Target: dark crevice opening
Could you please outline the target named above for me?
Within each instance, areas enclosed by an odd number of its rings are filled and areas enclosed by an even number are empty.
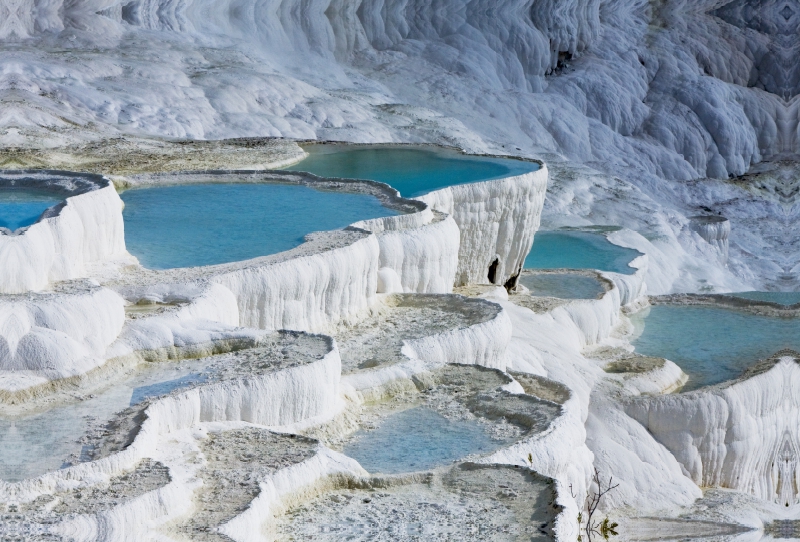
[[[515,274],[510,277],[504,284],[505,289],[509,292],[516,288],[521,271],[521,265],[517,270]]]
[[[490,265],[488,271],[488,279],[490,283],[495,284],[497,271],[499,264],[499,260],[497,257]]]

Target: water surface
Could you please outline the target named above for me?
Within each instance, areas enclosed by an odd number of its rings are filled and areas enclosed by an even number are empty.
[[[572,273],[543,273],[545,274],[522,275],[518,282],[530,290],[529,294],[535,296],[544,296],[565,299],[596,299],[606,291],[596,278]]]
[[[139,259],[143,266],[154,269],[200,266],[239,261],[289,250],[303,243],[304,236],[311,232],[343,228],[359,220],[398,214],[382,205],[377,199],[367,195],[316,190],[298,185],[229,183],[213,184],[179,185],[128,190],[120,194],[124,202],[125,237],[128,251]]]
[[[604,234],[580,231],[540,231],[535,234],[533,246],[524,263],[524,268],[537,269],[569,268],[576,269],[593,269],[628,274],[633,274],[636,270],[628,265],[632,260],[641,255],[638,251],[613,244],[607,240]]]
[[[332,177],[373,180],[389,184],[406,197],[414,197],[444,187],[519,175],[537,170],[541,167],[537,163],[510,159],[468,156],[453,150],[425,147],[325,145],[311,145],[304,148],[310,155],[288,170],[309,172],[322,177]]]
[[[755,315],[740,311],[716,307],[659,305],[631,316],[641,335],[632,342],[637,353],[666,358],[676,363],[691,377],[684,390],[688,390],[737,378],[746,368],[784,348],[800,350],[800,320],[775,318]]]
[[[417,407],[394,413],[387,417],[377,429],[360,431],[354,435],[354,439],[343,449],[343,453],[355,459],[370,473],[392,474],[425,470],[450,463],[471,454],[481,454],[490,452],[502,446],[504,442],[491,438],[480,423],[461,420],[450,420],[428,408]]]
[[[0,188],[0,227],[8,228],[13,231],[32,224],[36,222],[44,211],[64,200],[48,191],[25,188],[11,188],[7,186]]]
[[[123,380],[99,392],[87,400],[54,408],[42,413],[12,420],[0,418],[0,479],[7,481],[18,481],[91,459],[80,440],[87,432],[100,427],[117,412],[151,397],[156,397],[207,379],[202,361],[193,361],[191,367],[184,363],[149,363]]]

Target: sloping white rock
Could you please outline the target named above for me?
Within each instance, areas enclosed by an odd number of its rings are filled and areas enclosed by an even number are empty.
[[[375,236],[371,235],[346,246],[263,266],[252,265],[216,276],[212,280],[224,286],[234,295],[239,307],[239,325],[263,329],[290,329],[312,331],[323,331],[341,320],[354,317],[372,303],[377,292],[377,273],[379,265],[379,243]]]
[[[534,235],[538,229],[548,181],[548,170],[543,163],[539,170],[523,175],[496,180],[452,186],[437,190],[417,198],[429,204],[433,209],[452,215],[461,233],[458,270],[456,276],[456,285],[492,283],[502,285],[511,279],[513,287],[532,244]],[[493,280],[489,280],[490,273]]]
[[[16,235],[0,234],[0,293],[20,293],[40,290],[57,281],[86,277],[89,264],[112,259],[131,260],[125,248],[122,214],[122,202],[110,182],[105,187],[67,198],[66,204],[57,215],[39,221]]]
[[[90,285],[77,286],[71,291],[21,296],[0,296],[0,390],[13,391],[52,380],[82,374],[102,364],[105,360],[106,349],[116,339],[123,327],[124,319],[124,300],[116,293],[108,289]]]
[[[628,406],[626,411],[677,458],[685,475],[701,486],[736,489],[779,504],[791,506],[798,502],[798,440],[797,431],[800,409],[797,391],[800,384],[800,367],[791,355],[779,359],[771,368],[744,380],[681,394],[637,400]]]

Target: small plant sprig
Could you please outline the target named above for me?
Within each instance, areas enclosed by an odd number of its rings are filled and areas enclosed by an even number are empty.
[[[608,540],[610,536],[614,536],[618,534],[616,531],[618,524],[609,520],[608,516],[602,521],[596,521],[593,519],[599,505],[603,497],[611,491],[619,486],[619,484],[613,484],[613,476],[609,477],[608,483],[604,486],[600,478],[599,471],[595,467],[594,472],[593,480],[598,490],[590,492],[586,499],[586,507],[587,515],[585,529],[588,541],[592,539],[593,534],[597,534]],[[582,516],[579,515],[579,522]]]
[[[605,540],[608,540],[610,536],[614,536],[618,535],[616,530],[618,523],[611,521],[607,516],[601,521],[595,521],[593,518],[604,496],[614,489],[620,486],[613,483],[613,476],[609,477],[608,483],[604,485],[600,478],[599,472],[595,466],[594,470],[593,481],[598,489],[589,493],[586,498],[585,506],[587,515],[585,526],[583,523],[583,511],[579,512],[577,518],[579,529],[577,541],[582,542],[582,536],[580,532],[581,526],[590,542],[594,533],[600,536]],[[576,498],[572,483],[569,487],[571,497]],[[529,465],[533,464],[533,455],[529,453],[527,458]]]

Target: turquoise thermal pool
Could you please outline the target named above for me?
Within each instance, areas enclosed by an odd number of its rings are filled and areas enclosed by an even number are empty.
[[[544,273],[530,275],[525,274],[520,277],[519,282],[530,290],[529,294],[535,296],[544,296],[565,299],[596,299],[606,291],[596,278],[572,273]]]
[[[767,292],[752,291],[748,292],[739,292],[727,294],[731,296],[750,300],[771,302],[786,306],[800,303],[800,292]]]
[[[98,392],[92,397],[86,400],[51,409],[45,412],[14,419],[0,419],[0,479],[11,482],[33,477],[79,462],[90,460],[89,450],[80,442],[81,436],[96,430],[116,413],[151,397],[159,396],[206,380],[205,364],[193,360],[191,367],[175,363],[150,363],[126,379]]]
[[[633,274],[636,270],[628,265],[632,260],[641,255],[638,251],[618,246],[609,242],[603,234],[580,231],[540,231],[535,234],[533,246],[524,263],[524,268],[533,269],[553,269],[557,268],[592,269],[628,274]]]
[[[690,378],[683,390],[690,390],[736,378],[748,367],[784,348],[800,350],[800,320],[768,317],[725,308],[698,306],[657,305],[633,315],[632,319],[639,335],[633,342],[636,352],[640,354],[666,358],[676,363]]]
[[[304,171],[323,177],[347,178],[379,181],[389,184],[406,197],[414,197],[444,187],[519,175],[540,169],[537,163],[511,159],[470,156],[451,150],[432,147],[368,146],[334,145],[311,145],[303,148],[310,156],[287,169],[294,171]]]
[[[0,227],[7,228],[12,231],[28,226],[36,222],[44,211],[64,200],[48,191],[28,188],[19,188],[1,187],[0,192]]]
[[[359,220],[394,215],[398,213],[381,205],[378,199],[369,195],[316,190],[305,186],[270,183],[221,183],[211,184],[178,185],[135,189],[123,192],[126,245],[130,253],[137,257],[144,267],[159,269],[211,265],[244,260],[289,250],[302,244],[305,235],[315,231],[339,229]]]
[[[416,407],[392,414],[385,419],[379,428],[372,430],[362,430],[355,434],[354,440],[344,447],[343,453],[355,459],[370,473],[393,474],[426,470],[449,463],[472,454],[484,454],[499,448],[505,443],[492,438],[485,431],[481,423],[449,419],[428,408]]]

